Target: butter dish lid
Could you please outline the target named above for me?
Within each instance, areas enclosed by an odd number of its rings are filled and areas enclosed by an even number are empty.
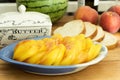
[[[13,27],[20,26],[18,27],[23,26],[21,27],[28,26],[43,26],[52,25],[52,23],[49,16],[45,14],[39,12],[35,12],[29,11],[26,12],[26,7],[24,5],[20,5],[18,8],[18,12],[10,12],[4,13],[0,15],[0,27],[4,27],[2,26],[7,27],[9,26],[10,28],[11,26]]]

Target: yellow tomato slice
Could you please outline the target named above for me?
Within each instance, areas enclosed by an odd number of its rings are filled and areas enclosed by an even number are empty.
[[[59,65],[64,56],[64,55],[66,48],[63,44],[61,44],[58,46],[60,50],[59,51],[58,55],[53,65]]]
[[[53,65],[53,64],[55,61],[57,57],[59,52],[59,47],[58,49],[57,47],[53,49],[47,53],[46,52],[46,56],[45,54],[41,60],[40,64],[47,65]]]
[[[41,59],[45,54],[47,52],[43,51],[41,52],[39,52],[35,54],[29,58],[24,62],[26,62],[34,64],[39,64],[39,63]]]
[[[34,40],[24,40],[26,41],[22,41],[17,44],[14,51],[13,59],[16,59],[20,61],[23,61],[37,52],[38,48],[36,45],[36,41]]]

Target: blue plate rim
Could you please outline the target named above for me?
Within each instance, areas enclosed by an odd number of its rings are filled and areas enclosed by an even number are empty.
[[[74,65],[62,66],[51,66],[36,64],[30,64],[25,62],[21,62],[14,60],[10,58],[5,57],[4,53],[3,55],[3,51],[4,51],[12,46],[14,49],[15,46],[18,42],[15,43],[13,43],[5,47],[0,50],[0,59],[2,59],[2,60],[13,64],[22,65],[35,67],[48,68],[54,69],[55,68],[71,68],[78,67],[89,66],[95,64],[99,62],[104,58],[105,58],[106,54],[107,56],[108,51],[106,46],[104,45],[102,45],[102,49],[100,55],[97,55],[99,56],[94,59],[88,62]],[[49,36],[43,36],[45,37],[41,37],[33,38],[34,39],[40,39],[48,37],[51,37]]]

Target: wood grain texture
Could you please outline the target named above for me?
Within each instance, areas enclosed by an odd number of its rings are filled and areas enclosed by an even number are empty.
[[[46,76],[33,74],[25,72],[18,68],[8,63],[1,60],[0,61],[0,80],[120,80],[120,75],[119,77],[120,73],[120,33],[115,33],[117,34],[113,34],[118,38],[119,42],[118,47],[114,49],[110,50],[109,51],[107,57],[99,63],[91,66],[83,70],[76,73],[70,74],[71,75],[57,76]],[[73,16],[64,16],[61,20],[53,25],[53,30],[60,26],[61,26],[65,23],[73,19]]]

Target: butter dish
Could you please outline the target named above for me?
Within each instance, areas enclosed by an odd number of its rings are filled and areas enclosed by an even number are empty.
[[[20,5],[18,8],[18,12],[10,12],[4,13],[0,15],[0,47],[3,47],[16,41],[19,41],[20,40],[32,38],[40,36],[50,36],[51,34],[52,24],[51,20],[49,16],[45,14],[37,12],[33,12],[29,11],[26,12],[26,7],[24,5]]]

